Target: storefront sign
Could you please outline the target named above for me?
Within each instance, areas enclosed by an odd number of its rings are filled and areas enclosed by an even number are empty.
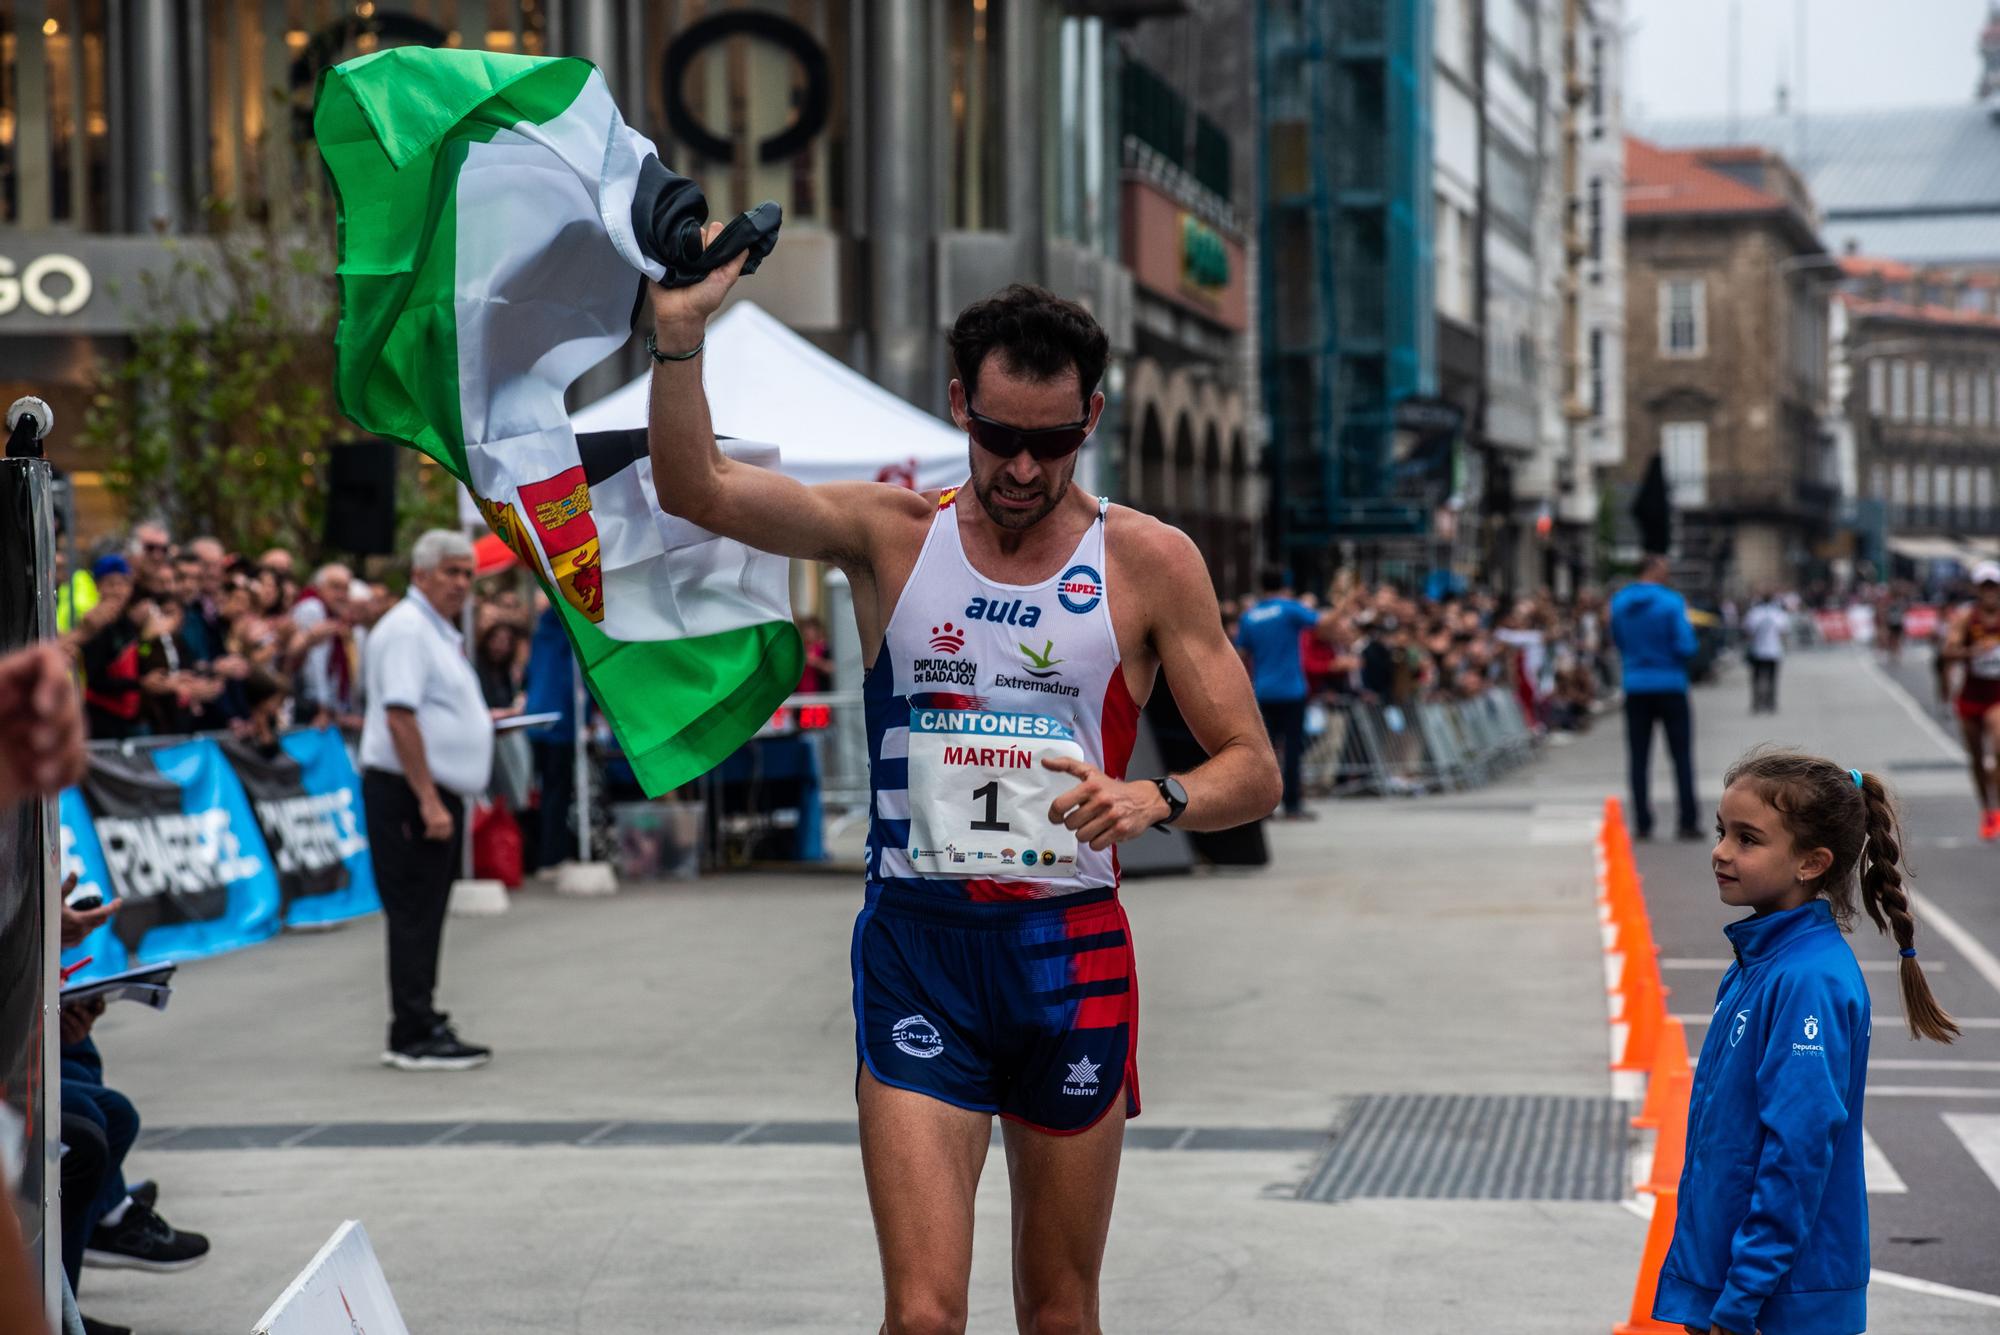
[[[30,311],[43,316],[67,316],[79,310],[90,300],[94,286],[89,270],[79,259],[66,254],[48,253],[29,261],[17,271],[14,260],[0,254],[0,316],[8,315],[24,305]]]

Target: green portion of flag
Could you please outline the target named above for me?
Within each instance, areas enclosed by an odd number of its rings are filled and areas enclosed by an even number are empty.
[[[470,148],[524,122],[542,126],[569,112],[595,71],[581,60],[400,47],[347,62],[322,74],[314,130],[337,193],[341,310],[336,343],[336,395],[341,411],[366,430],[408,442],[471,486],[461,402],[457,258],[459,174]],[[656,795],[711,770],[765,723],[799,681],[804,665],[803,645],[793,624],[745,605],[742,626],[680,639],[614,639],[574,605],[540,562],[528,561],[565,625],[586,677],[643,788]],[[514,476],[513,487],[546,479]]]

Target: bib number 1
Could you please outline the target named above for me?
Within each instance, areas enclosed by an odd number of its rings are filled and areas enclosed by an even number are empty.
[[[984,818],[974,818],[971,824],[971,830],[978,831],[1006,832],[1012,830],[1009,822],[996,819],[1000,785],[996,779],[973,791],[974,802],[983,802]]]
[[[1048,818],[1055,799],[1075,783],[1071,777],[1043,766],[1044,759],[1057,756],[1083,761],[1084,753],[1066,724],[1048,716],[969,710],[917,709],[912,712],[909,741],[910,861],[916,874],[962,878],[989,877],[1056,879],[1076,876],[1077,843],[1074,832]]]

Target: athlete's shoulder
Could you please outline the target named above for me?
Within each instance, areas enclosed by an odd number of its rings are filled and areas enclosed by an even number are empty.
[[[1105,538],[1109,562],[1117,572],[1115,579],[1122,587],[1138,590],[1162,618],[1171,619],[1178,612],[1197,609],[1215,599],[1207,564],[1196,544],[1184,531],[1151,515],[1125,506],[1112,505],[1107,512]]]

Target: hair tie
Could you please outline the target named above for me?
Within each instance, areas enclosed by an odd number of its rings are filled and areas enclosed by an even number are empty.
[[[1850,769],[1848,772],[1853,779],[1856,788],[1861,790],[1864,786],[1864,777],[1861,771],[1857,769]]]
[[[1899,953],[1903,958],[1916,958],[1918,951],[1913,947],[1901,949]]]

